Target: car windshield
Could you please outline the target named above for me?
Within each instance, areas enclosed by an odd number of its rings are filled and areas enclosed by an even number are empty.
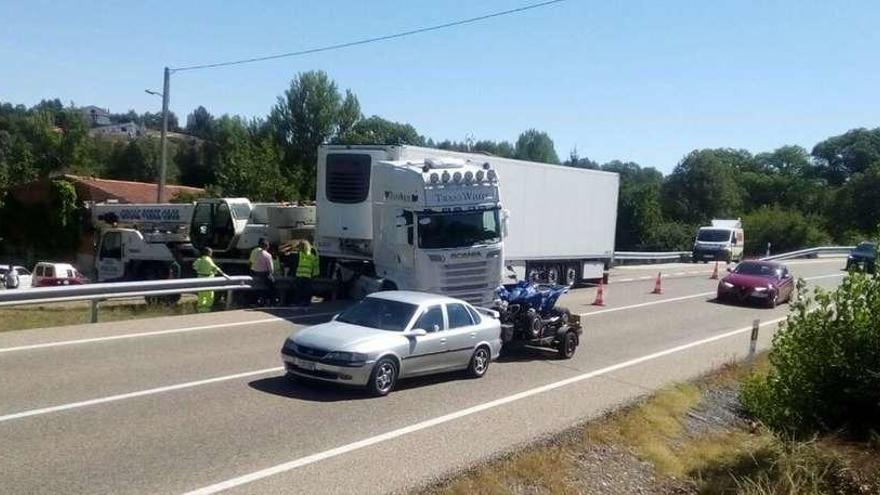
[[[701,229],[698,233],[697,240],[707,242],[724,242],[730,240],[730,231],[721,229]]]
[[[372,297],[368,297],[356,305],[340,314],[336,321],[372,328],[391,331],[403,331],[411,320],[418,306],[408,303]]]
[[[500,241],[499,214],[497,208],[488,210],[464,211],[445,213],[419,213],[418,227],[419,247],[427,249],[464,247]]]
[[[873,254],[877,246],[873,243],[867,242],[861,242],[855,249],[856,252]]]
[[[758,263],[740,263],[733,272],[738,274],[763,276],[768,277],[776,276],[780,270],[776,267],[771,265]]]

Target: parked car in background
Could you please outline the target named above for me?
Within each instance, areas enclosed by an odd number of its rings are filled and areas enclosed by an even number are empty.
[[[387,395],[401,378],[460,370],[466,370],[469,377],[480,378],[487,372],[491,360],[498,358],[502,347],[500,323],[489,310],[478,310],[464,301],[443,296],[411,291],[386,291],[372,294],[326,323],[310,327],[290,335],[283,345],[281,356],[288,375],[342,384],[363,386],[375,396]]]
[[[746,261],[741,263],[719,282],[716,299],[720,302],[757,302],[772,308],[776,307],[779,303],[790,301],[794,288],[794,278],[785,265],[776,262],[760,261]]]
[[[32,276],[30,271],[24,267],[15,265],[11,265],[16,277],[11,278],[19,283],[15,286],[11,288],[7,282],[7,274],[9,273],[10,265],[8,264],[4,264],[0,266],[0,287],[4,287],[8,289],[13,288],[21,288],[19,289],[30,288],[32,285]]]
[[[860,268],[871,274],[875,273],[876,268],[877,250],[877,244],[873,242],[861,242],[852,250],[848,256],[846,264],[846,271],[855,268]]]
[[[70,285],[79,285],[88,283],[88,279],[81,274],[75,267],[70,264],[64,263],[40,262],[35,266],[33,274],[33,287],[44,287]]]

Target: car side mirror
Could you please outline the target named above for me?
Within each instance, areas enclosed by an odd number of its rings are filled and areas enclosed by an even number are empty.
[[[419,328],[417,328],[409,331],[404,334],[409,338],[411,338],[422,337],[427,335],[427,331],[423,329]]]
[[[733,271],[734,270],[730,267],[728,267],[727,266],[726,271],[732,273]]]

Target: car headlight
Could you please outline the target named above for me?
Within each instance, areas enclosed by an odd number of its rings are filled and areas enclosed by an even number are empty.
[[[766,287],[757,287],[752,290],[755,292],[764,292],[768,290],[768,288]]]
[[[721,282],[724,287],[730,289],[735,287],[734,284],[724,281]]]
[[[361,363],[367,361],[367,355],[362,353],[350,352],[335,351],[327,354],[324,359],[328,361],[333,361],[349,363]]]

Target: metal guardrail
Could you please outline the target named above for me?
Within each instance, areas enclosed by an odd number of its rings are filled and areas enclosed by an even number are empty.
[[[644,252],[618,251],[614,253],[614,265],[627,264],[627,262],[636,262],[640,261],[648,263],[655,263],[665,261],[685,261],[691,258],[691,251],[654,252]]]
[[[824,246],[822,247],[817,247],[773,255],[760,258],[762,260],[770,261],[775,260],[783,260],[807,257],[816,257],[820,255],[839,254],[848,254],[855,246]]]
[[[92,323],[97,321],[98,304],[102,301],[117,299],[158,296],[174,295],[207,291],[226,291],[230,293],[237,290],[252,290],[253,279],[249,276],[234,276],[227,278],[222,277],[177,279],[132,282],[102,283],[0,291],[0,307],[22,305],[56,303],[78,301],[92,301]],[[227,297],[227,306],[232,298]]]

